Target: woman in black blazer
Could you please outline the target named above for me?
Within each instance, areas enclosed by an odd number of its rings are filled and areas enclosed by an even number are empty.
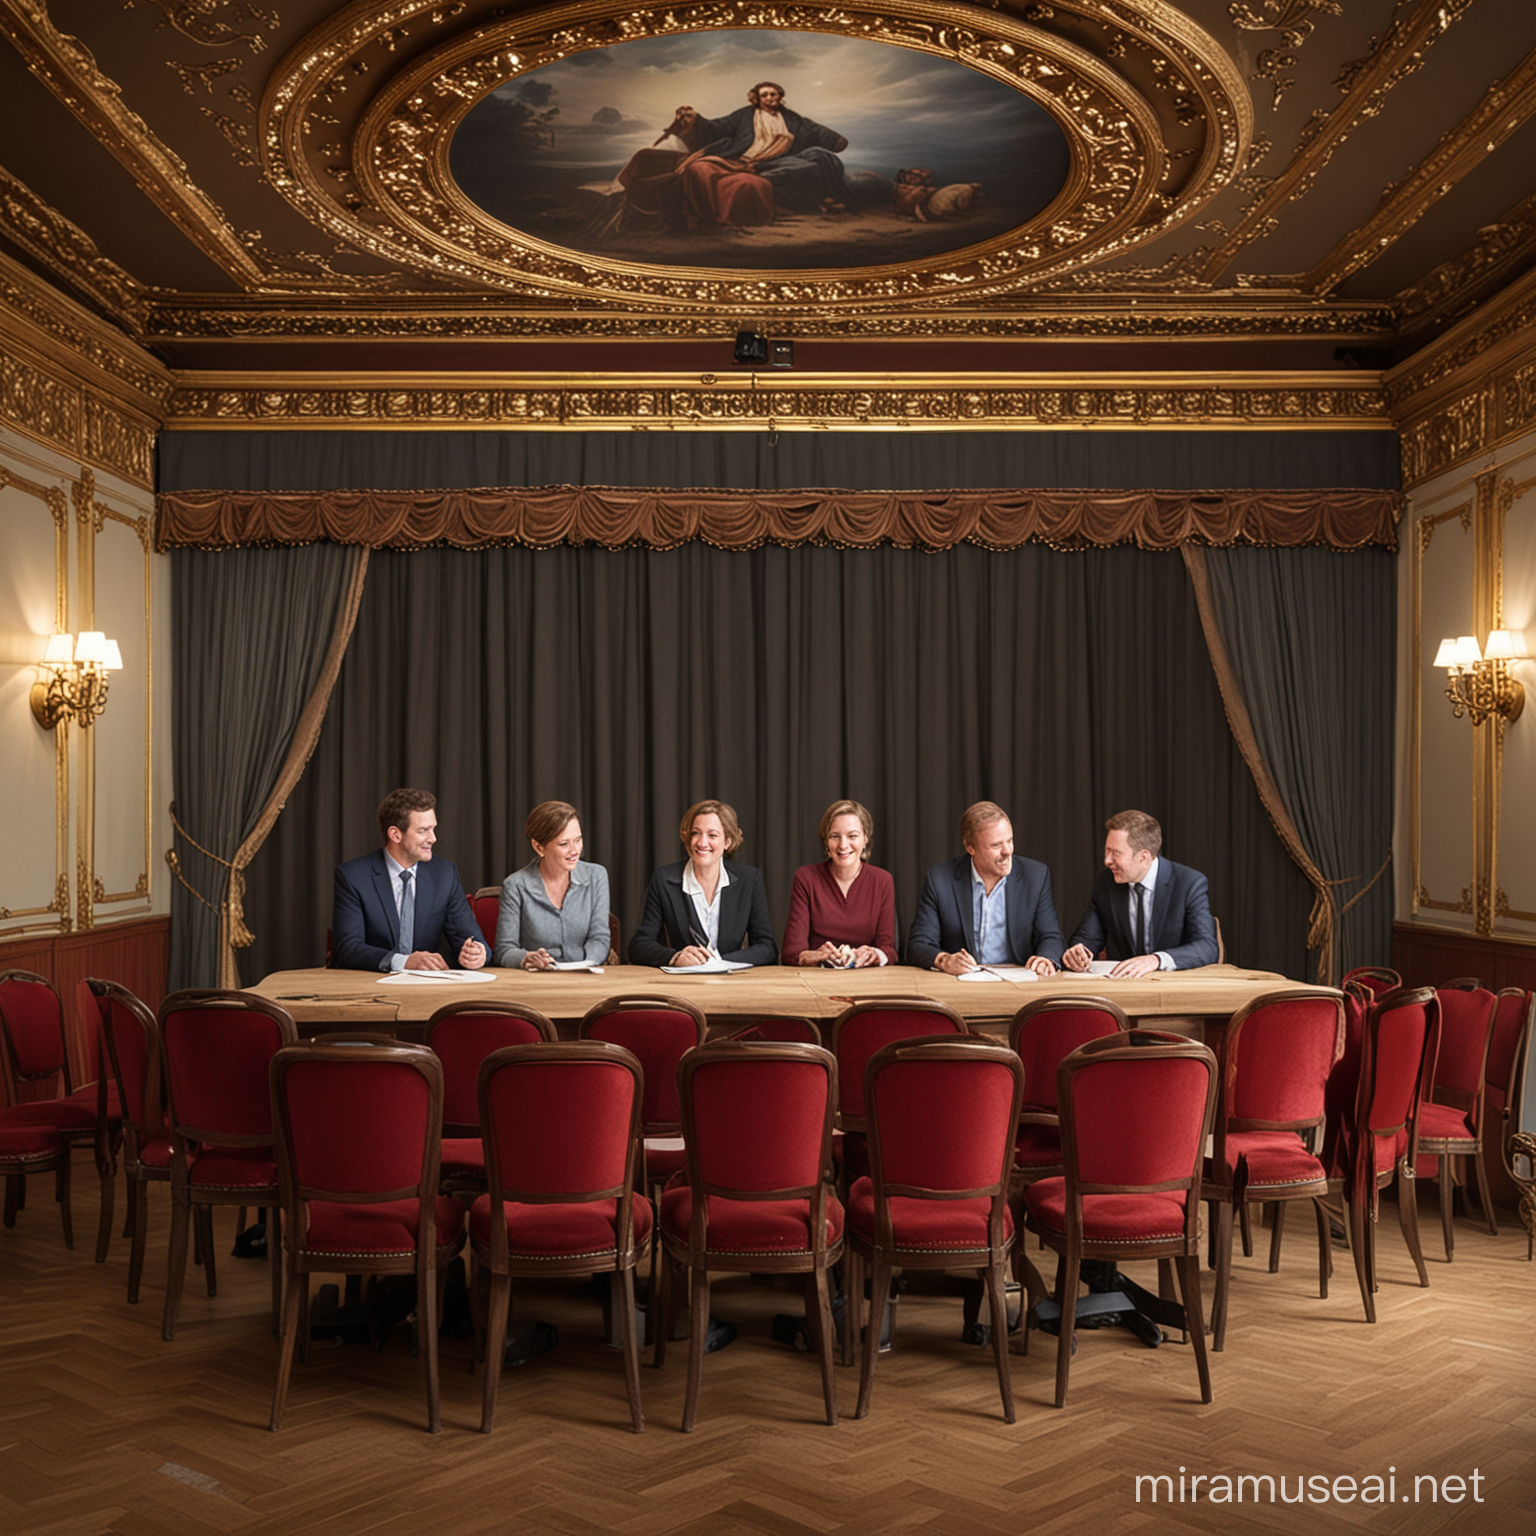
[[[760,871],[726,859],[742,846],[743,836],[733,807],[715,799],[693,805],[683,817],[678,833],[689,858],[657,869],[650,880],[642,918],[629,945],[629,959],[633,964],[688,966],[704,964],[716,953],[723,959],[759,965],[773,965],[779,958]]]

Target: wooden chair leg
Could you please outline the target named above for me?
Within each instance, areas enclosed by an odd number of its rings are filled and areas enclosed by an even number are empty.
[[[807,1316],[817,1318],[815,1330],[827,1424],[834,1427],[839,1423],[835,1373],[835,1329],[833,1321],[828,1269],[819,1268],[814,1271],[807,1289]],[[873,1330],[878,1344],[878,1326]],[[845,1335],[848,1327],[845,1314]]]
[[[1281,1250],[1289,1202],[1280,1201],[1271,1203],[1270,1208],[1272,1215],[1272,1229],[1268,1267],[1270,1273],[1279,1273]]]
[[[1332,1242],[1331,1227],[1328,1211],[1321,1200],[1313,1199],[1313,1206],[1317,1226],[1319,1265],[1319,1299],[1326,1299],[1328,1295],[1328,1285],[1332,1270],[1331,1246]]]
[[[1474,1168],[1480,1207],[1490,1235],[1497,1236],[1499,1231],[1494,1204],[1491,1195],[1487,1171],[1481,1146],[1469,1156]]]
[[[689,1265],[690,1326],[688,1368],[684,1408],[681,1427],[684,1433],[692,1433],[702,1376],[702,1367],[709,1323],[710,1285],[708,1270],[702,1265],[696,1267]]]
[[[872,1254],[870,1265],[870,1304],[862,1335],[859,1390],[854,1418],[861,1419],[867,1416],[871,1399],[883,1319],[876,1305],[876,1298],[882,1295],[881,1286],[888,1292],[890,1281],[890,1266],[878,1248]],[[863,1314],[861,1285],[857,1292],[850,1294],[846,1333],[853,1333],[853,1319]],[[856,1264],[852,1272],[857,1273],[863,1264]]]
[[[1367,1248],[1371,1241],[1370,1232],[1372,1224],[1367,1206],[1367,1198],[1346,1201],[1345,1209],[1347,1214],[1352,1255],[1368,1323],[1376,1322],[1370,1274],[1371,1258]]]
[[[873,1290],[867,1312],[864,1301],[864,1265],[862,1256],[845,1247],[842,1263],[844,1274],[844,1326],[839,1357],[844,1366],[854,1365],[859,1341],[874,1311]]]
[[[138,1303],[146,1245],[147,1233],[148,1183],[141,1179],[136,1179],[128,1193],[132,1230],[127,1298],[130,1304]]]
[[[1077,1296],[1080,1274],[1080,1257],[1069,1247],[1068,1252],[1062,1256],[1058,1267],[1057,1290],[1061,1310],[1057,1357],[1055,1393],[1055,1407],[1065,1407],[1074,1333]]]
[[[1228,1300],[1232,1262],[1232,1252],[1234,1208],[1230,1202],[1220,1202],[1218,1222],[1219,1229],[1216,1235],[1217,1255],[1216,1281],[1212,1308],[1213,1350],[1219,1352],[1224,1349]]]
[[[429,1434],[439,1434],[441,1429],[438,1350],[440,1322],[438,1304],[441,1275],[437,1267],[435,1252],[422,1252],[418,1243],[417,1313],[427,1405]],[[274,1219],[269,1224],[269,1243],[276,1226]],[[275,1207],[271,1214],[275,1218],[278,1213]]]
[[[1188,1337],[1192,1342],[1200,1385],[1202,1402],[1208,1404],[1213,1400],[1208,1359],[1205,1344],[1199,1262],[1197,1256],[1187,1255],[1178,1258],[1177,1265],[1179,1270]]]
[[[1422,1250],[1417,1217],[1417,1180],[1410,1175],[1406,1177],[1399,1175],[1397,1185],[1399,1222],[1406,1245],[1415,1265],[1421,1286],[1427,1288],[1429,1281]]]
[[[1001,1257],[998,1262],[989,1267],[985,1272],[990,1303],[991,1321],[991,1341],[998,1375],[1005,1422],[1011,1424],[1016,1422],[1008,1347],[1007,1305],[1004,1279],[1004,1265]]]
[[[17,1213],[20,1206],[20,1190],[24,1179],[18,1174],[6,1175],[3,1217],[4,1228],[14,1228]]]
[[[1238,1213],[1243,1256],[1247,1258],[1253,1255],[1253,1243],[1250,1212],[1250,1207],[1247,1202],[1243,1202]]]
[[[510,1276],[503,1272],[491,1272],[488,1277],[488,1302],[486,1332],[486,1362],[483,1388],[481,1433],[490,1434],[493,1428],[506,1339],[508,1309],[510,1297]]]
[[[100,1175],[100,1211],[95,1258],[96,1264],[106,1263],[113,1223],[116,1181],[114,1164],[101,1165],[101,1160],[98,1156],[98,1164]]]
[[[300,1305],[301,1292],[307,1297],[310,1277],[306,1274],[296,1274],[292,1279],[281,1333],[277,1376],[268,1430],[276,1432],[281,1424],[301,1319],[301,1312],[307,1312],[307,1308]]]
[[[193,1217],[190,1205],[183,1199],[177,1199],[173,1190],[173,1198],[168,1249],[167,1283],[162,1325],[162,1337],[166,1342],[174,1339],[175,1322],[184,1281],[190,1229]]]
[[[1447,1262],[1452,1261],[1454,1256],[1454,1201],[1455,1189],[1453,1173],[1453,1160],[1449,1154],[1441,1154],[1437,1160],[1437,1181],[1439,1185],[1439,1200],[1444,1247]]]
[[[643,1432],[644,1420],[640,1391],[639,1355],[640,1343],[637,1333],[633,1268],[627,1265],[613,1273],[610,1286],[611,1304],[620,1308],[620,1338],[624,1360],[626,1387],[631,1415],[632,1431],[637,1434]]]

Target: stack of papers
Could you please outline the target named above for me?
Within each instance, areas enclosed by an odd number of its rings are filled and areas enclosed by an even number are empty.
[[[498,980],[496,973],[483,970],[467,970],[446,969],[442,970],[405,970],[380,977],[380,984],[436,984],[451,983],[455,984],[489,982]]]
[[[720,958],[713,958],[706,962],[692,966],[663,966],[659,968],[666,974],[682,975],[720,974],[734,972],[753,968],[751,962],[733,962]]]
[[[1026,966],[999,965],[990,967],[980,967],[961,974],[957,979],[963,982],[1002,981],[1016,984],[1031,983],[1038,980],[1037,973]]]

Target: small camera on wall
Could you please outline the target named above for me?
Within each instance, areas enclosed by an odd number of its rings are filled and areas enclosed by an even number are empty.
[[[739,364],[759,366],[765,365],[786,368],[794,366],[794,341],[789,339],[770,339],[756,332],[743,330],[736,334],[734,345],[734,361]]]

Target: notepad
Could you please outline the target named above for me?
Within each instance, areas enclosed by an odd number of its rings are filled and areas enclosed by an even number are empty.
[[[490,982],[497,980],[497,974],[483,970],[466,970],[447,969],[443,970],[405,970],[380,977],[380,984],[456,984]]]
[[[663,973],[674,975],[701,975],[730,973],[753,968],[751,962],[734,962],[718,958],[713,958],[704,963],[692,966],[671,966],[665,965],[660,968]]]
[[[1016,984],[1032,983],[1039,979],[1036,972],[1025,966],[1000,965],[988,967],[979,967],[959,975],[957,979],[963,982],[1000,981]]]

